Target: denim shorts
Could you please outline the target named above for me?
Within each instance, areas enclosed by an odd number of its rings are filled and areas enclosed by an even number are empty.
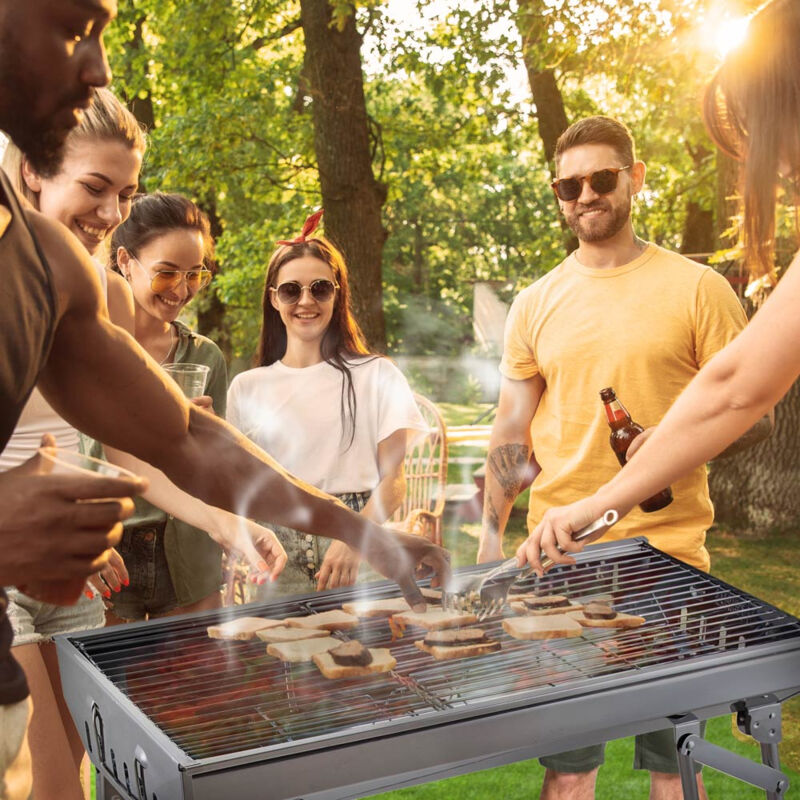
[[[671,774],[678,774],[677,749],[673,728],[637,735],[635,741],[634,769]],[[545,768],[561,773],[579,773],[590,772],[604,763],[604,743],[538,759]],[[703,767],[699,764],[695,764],[695,772],[699,773]],[[706,725],[704,721],[701,725],[701,735],[704,735]]]
[[[69,606],[61,606],[42,602],[26,595],[11,586],[6,589],[9,600],[7,614],[14,633],[13,646],[32,644],[50,641],[57,634],[93,629],[103,627],[105,623],[104,605],[100,596],[93,589],[93,596],[91,600],[82,593],[76,604]]]
[[[130,621],[166,614],[178,607],[178,601],[168,565],[164,545],[164,536],[166,521],[154,524],[125,529],[121,540],[116,549],[123,559],[129,574],[129,586],[123,586],[119,592],[113,594],[111,612],[118,617]]]
[[[248,583],[246,587],[246,602],[265,601],[281,595],[302,594],[316,591],[316,580],[314,576],[319,570],[332,540],[330,538],[311,535],[284,526],[267,525],[275,534],[286,551],[288,560],[284,569],[274,582],[259,586]],[[355,492],[338,495],[336,497],[354,511],[359,512],[364,508],[370,496],[371,492]]]

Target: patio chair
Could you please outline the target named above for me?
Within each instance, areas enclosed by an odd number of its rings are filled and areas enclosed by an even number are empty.
[[[427,426],[426,432],[411,439],[405,457],[404,471],[406,482],[406,494],[403,502],[391,518],[390,527],[407,532],[424,536],[436,545],[442,545],[442,518],[445,502],[445,491],[447,480],[447,433],[444,421],[436,405],[425,397],[415,393],[414,397]]]

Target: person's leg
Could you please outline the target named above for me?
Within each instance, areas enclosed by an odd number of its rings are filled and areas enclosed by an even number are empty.
[[[604,760],[604,744],[590,746],[567,752],[540,758],[540,762],[546,769],[540,800],[593,800],[595,795],[595,787],[598,769]]]
[[[595,787],[598,769],[583,773],[562,773],[547,769],[540,796],[540,800],[594,800],[595,794]]]
[[[635,742],[634,768],[638,770],[647,770],[650,774],[650,800],[683,800],[683,794],[677,759],[677,749],[673,728],[637,736]],[[700,765],[696,765],[696,773],[700,800],[707,800],[707,795],[703,784]],[[701,723],[701,733],[705,732],[705,723]]]
[[[85,752],[85,748],[75,725],[63,694],[57,656],[56,647],[53,642],[49,641],[40,644],[40,652],[48,673],[64,730],[68,740],[76,770],[80,773],[80,768]]]
[[[27,736],[27,730],[30,713],[30,697],[22,701],[8,706],[0,705],[0,766],[0,800],[30,800],[32,785],[31,760]]]
[[[650,772],[650,789],[649,800],[683,800],[684,796],[683,794],[680,776],[670,773]],[[701,773],[697,773],[696,777],[700,800],[708,800],[708,796],[705,790]]]
[[[79,777],[79,764],[75,760],[48,669],[38,644],[26,644],[13,648],[14,656],[21,665],[26,675],[34,708],[29,728],[29,742],[32,760],[34,796],[38,798],[58,798],[62,800],[84,800]]]
[[[174,608],[164,613],[151,615],[150,618],[160,618],[198,611],[202,611],[216,609],[222,607],[222,596],[220,591],[215,591],[204,598],[181,607]]]

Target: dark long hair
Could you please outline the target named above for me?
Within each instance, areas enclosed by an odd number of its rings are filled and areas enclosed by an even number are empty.
[[[336,292],[332,317],[321,342],[322,359],[342,373],[342,390],[340,400],[340,411],[344,433],[349,428],[348,449],[352,444],[355,433],[357,402],[348,360],[366,355],[381,357],[370,351],[359,325],[352,313],[347,268],[341,252],[325,237],[316,237],[294,244],[281,246],[273,253],[268,266],[262,299],[262,323],[258,349],[254,362],[255,366],[268,366],[280,360],[286,354],[287,342],[286,329],[278,311],[271,305],[270,288],[277,287],[278,274],[282,266],[295,259],[307,256],[319,259],[328,265],[333,273],[334,281],[339,287]]]
[[[742,232],[746,263],[752,274],[771,275],[773,271],[776,202],[780,161],[786,161],[794,171],[800,168],[800,48],[800,3],[796,0],[771,0],[751,19],[744,43],[728,55],[706,87],[703,112],[706,125],[712,138],[725,153],[741,161],[742,193],[744,210]]]
[[[129,218],[114,231],[111,241],[110,266],[118,272],[117,253],[119,247],[123,247],[127,252],[135,257],[140,250],[152,241],[173,230],[180,229],[195,230],[201,233],[203,240],[203,265],[213,273],[217,270],[214,255],[214,240],[210,231],[210,223],[208,217],[194,202],[182,195],[155,192],[137,197],[132,206]]]

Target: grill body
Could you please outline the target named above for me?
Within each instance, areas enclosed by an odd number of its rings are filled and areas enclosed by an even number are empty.
[[[639,538],[586,548],[575,567],[556,569],[541,581],[540,590],[582,598],[608,595],[619,609],[646,617],[646,625],[633,631],[589,630],[582,639],[522,642],[503,635],[499,619],[481,625],[502,641],[502,651],[475,658],[437,662],[413,646],[414,631],[391,643],[386,621],[369,621],[351,634],[369,646],[390,646],[399,664],[394,673],[330,682],[311,665],[284,665],[267,656],[261,641],[230,643],[207,639],[205,627],[232,616],[284,617],[326,610],[354,597],[391,596],[397,588],[386,583],[291,598],[280,601],[57,637],[64,694],[92,761],[123,797],[151,800],[242,798],[352,798],[670,726],[669,716],[692,713],[701,720],[732,711],[733,704],[756,695],[773,694],[780,700],[800,691],[800,620],[661,553]]]

